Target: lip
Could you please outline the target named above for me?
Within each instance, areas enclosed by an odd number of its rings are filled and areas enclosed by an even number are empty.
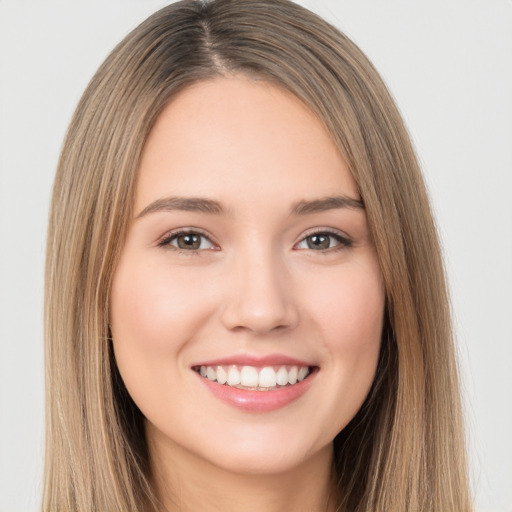
[[[191,369],[201,366],[226,366],[230,365],[249,366],[308,366],[311,370],[310,374],[303,380],[293,385],[266,391],[249,390],[241,389],[218,383],[201,376],[197,371],[193,370],[202,385],[219,400],[233,407],[246,412],[261,413],[274,411],[282,408],[297,400],[305,394],[313,383],[319,369],[316,365],[280,354],[274,354],[265,356],[256,356],[252,355],[234,356],[201,362],[193,365]]]
[[[191,365],[191,367],[208,366],[226,366],[230,365],[249,366],[261,367],[268,366],[306,366],[313,367],[317,365],[313,362],[310,362],[298,359],[281,354],[275,354],[262,356],[251,354],[237,355],[211,360],[198,362]]]

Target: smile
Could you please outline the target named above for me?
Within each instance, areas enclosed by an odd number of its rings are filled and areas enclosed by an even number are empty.
[[[294,365],[288,366],[284,365],[278,366],[259,366],[220,365],[210,366],[203,365],[192,368],[204,378],[222,385],[235,388],[256,391],[270,391],[292,386],[304,380],[311,372],[310,366],[302,366]]]
[[[190,367],[201,384],[201,388],[206,390],[222,402],[243,412],[262,413],[274,411],[292,404],[308,393],[320,371],[320,367],[308,361],[301,360],[282,354],[270,354],[263,356],[244,354],[214,360],[197,362]]]

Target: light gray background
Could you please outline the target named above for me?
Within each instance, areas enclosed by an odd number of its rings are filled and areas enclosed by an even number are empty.
[[[370,0],[312,0],[302,2],[340,27],[360,45],[384,76],[407,122],[426,175],[445,249],[464,384],[472,472],[477,508],[481,512],[512,511],[512,37],[512,2],[507,0],[388,0],[384,3]],[[37,510],[40,492],[43,450],[43,376],[42,309],[45,232],[51,184],[63,136],[73,110],[90,77],[112,47],[132,28],[166,2],[161,0],[56,1],[0,0],[0,512],[29,512]]]

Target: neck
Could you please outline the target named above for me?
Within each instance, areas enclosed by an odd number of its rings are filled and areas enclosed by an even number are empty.
[[[153,479],[162,508],[160,512],[194,512],[201,510],[231,512],[242,510],[246,512],[288,512],[292,510],[300,510],[304,512],[336,512],[336,493],[332,470],[333,451],[331,444],[299,465],[284,472],[267,474],[236,473],[217,466],[201,458],[182,447],[167,443],[163,445],[157,440],[149,438],[149,445]]]

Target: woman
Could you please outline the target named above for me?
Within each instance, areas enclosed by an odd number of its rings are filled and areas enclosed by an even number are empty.
[[[380,77],[358,48],[338,31],[304,9],[287,1],[180,2],[160,10],[127,36],[100,67],[79,104],[66,139],[56,177],[48,241],[47,280],[47,450],[44,510],[228,510],[242,506],[249,510],[470,510],[461,415],[446,288],[438,243],[422,179],[404,125]]]

